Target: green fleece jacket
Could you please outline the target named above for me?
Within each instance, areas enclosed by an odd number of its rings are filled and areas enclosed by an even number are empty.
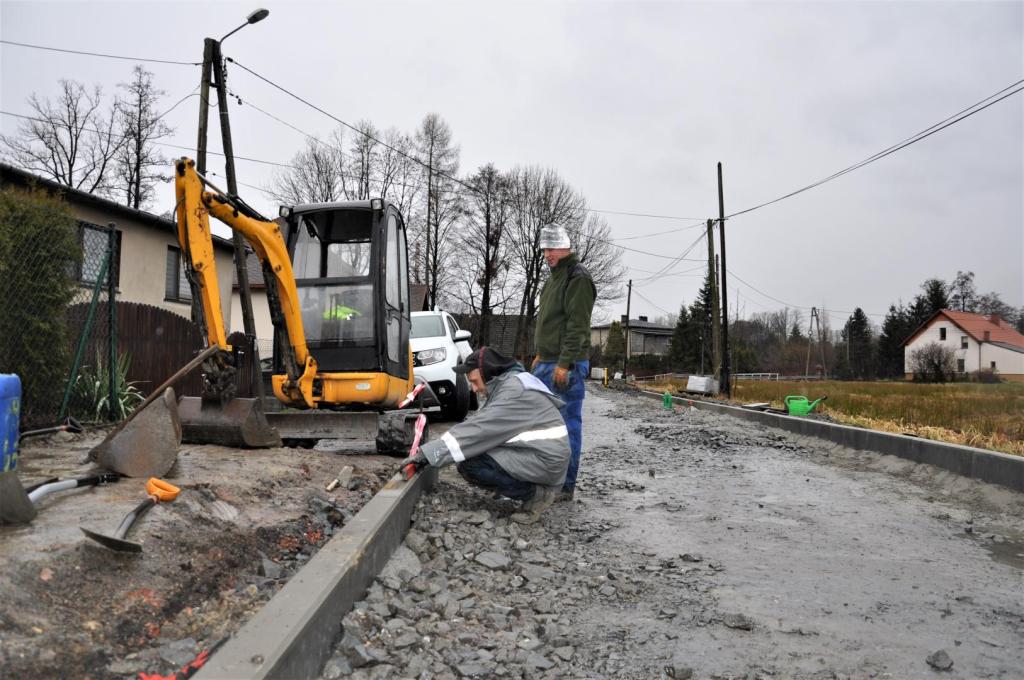
[[[535,339],[536,350],[542,361],[556,361],[559,366],[567,369],[575,362],[589,359],[591,324],[591,316],[596,296],[596,289],[589,273],[579,262],[575,254],[570,253],[553,268],[542,290],[536,322]]]

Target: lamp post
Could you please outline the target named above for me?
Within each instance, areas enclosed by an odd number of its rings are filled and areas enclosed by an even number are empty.
[[[234,198],[238,194],[235,172],[228,106],[228,96],[221,47],[223,41],[246,26],[259,22],[269,15],[269,10],[261,8],[249,14],[245,22],[223,36],[219,41],[207,37],[204,42],[204,56],[201,89],[199,136],[197,148],[197,171],[205,173],[208,107],[211,75],[215,77],[223,152],[225,159],[225,172],[228,194]],[[233,230],[232,235],[235,271],[238,282],[243,323],[250,358],[253,364],[251,377],[253,394],[262,403],[264,392],[255,327],[253,316],[244,241],[242,235]]]

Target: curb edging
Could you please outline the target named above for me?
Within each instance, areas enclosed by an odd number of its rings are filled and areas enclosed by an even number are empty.
[[[784,415],[751,410],[735,406],[673,396],[673,402],[680,404],[688,403],[699,409],[711,411],[785,430],[797,434],[819,438],[856,450],[865,450],[897,457],[942,468],[962,476],[1024,492],[1024,457],[905,435],[896,434]],[[663,394],[641,390],[639,394],[646,398],[663,399]]]
[[[404,538],[417,500],[422,492],[432,486],[437,477],[435,468],[426,468],[406,483],[397,474],[275,594],[203,667],[196,676],[196,680],[211,680],[227,678],[309,678],[317,676],[340,636],[342,618],[362,596]]]

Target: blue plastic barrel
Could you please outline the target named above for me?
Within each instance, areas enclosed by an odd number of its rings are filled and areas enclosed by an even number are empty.
[[[18,376],[11,374],[0,374],[0,455],[0,471],[6,471],[15,469],[17,464],[18,450],[21,395],[21,384]]]

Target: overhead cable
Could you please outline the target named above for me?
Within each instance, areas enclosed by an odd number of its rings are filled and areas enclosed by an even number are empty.
[[[801,188],[769,201],[727,215],[725,219],[748,213],[797,195],[847,174],[920,141],[985,109],[1009,97],[1022,91],[1024,87],[1019,87],[1024,81],[1021,79],[997,92],[901,141],[876,153],[861,161]]]
[[[191,66],[201,66],[203,62],[191,62],[148,58],[75,50],[17,42],[9,40],[0,40],[0,43],[20,47],[48,51],[80,55],[130,61]]]

